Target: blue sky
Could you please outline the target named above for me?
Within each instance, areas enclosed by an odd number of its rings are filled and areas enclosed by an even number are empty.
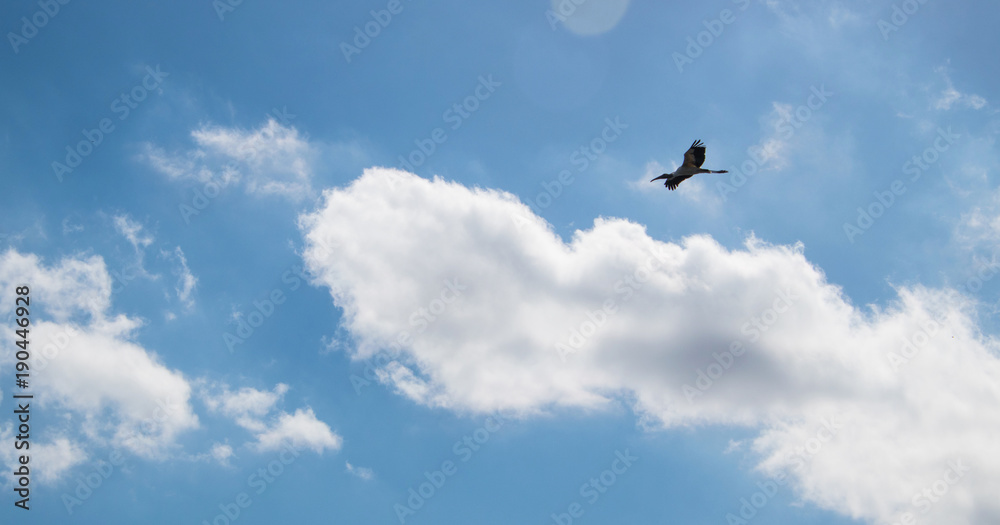
[[[179,4],[27,2],[0,8],[5,47],[0,53],[0,172],[5,190],[0,231],[0,312],[6,321],[0,362],[4,520],[19,523],[423,523],[996,523],[1000,484],[997,290],[1000,202],[994,22],[1000,7],[990,2],[747,0],[655,5],[625,0],[588,0],[477,5],[455,2],[275,3],[221,0]],[[31,511],[15,508],[15,288],[32,288]],[[706,167],[731,173],[697,175],[672,192],[648,180],[677,166],[695,138],[707,144]]]

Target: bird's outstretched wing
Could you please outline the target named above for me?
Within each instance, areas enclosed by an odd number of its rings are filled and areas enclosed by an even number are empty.
[[[664,185],[670,190],[675,190],[682,181],[690,178],[690,174],[686,176],[676,176],[671,178],[666,181]]]
[[[700,140],[696,140],[684,155],[684,162],[681,167],[696,168],[700,168],[704,162],[705,158],[705,151],[706,149],[704,145]]]

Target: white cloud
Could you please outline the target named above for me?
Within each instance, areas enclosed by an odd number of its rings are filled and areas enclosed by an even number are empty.
[[[143,249],[149,246],[155,240],[152,236],[145,233],[143,225],[126,214],[122,215],[113,216],[113,223],[117,232],[127,238],[135,249],[137,253],[142,253]]]
[[[83,225],[73,224],[70,216],[68,216],[63,219],[62,223],[62,231],[63,235],[67,235],[85,230]]]
[[[933,101],[932,106],[934,109],[947,111],[957,105],[965,108],[969,108],[977,110],[984,108],[987,104],[987,100],[978,95],[962,93],[956,89],[950,77],[947,73],[946,68],[942,67],[936,70],[943,78],[945,87],[937,99]]]
[[[59,437],[47,443],[32,443],[32,459],[40,474],[39,480],[43,483],[52,483],[58,480],[71,469],[87,460],[87,455],[79,445],[64,437]]]
[[[835,5],[830,6],[830,12],[828,18],[829,23],[833,28],[838,29],[844,26],[854,26],[865,21],[858,13],[849,9],[842,5],[835,4]]]
[[[263,432],[267,427],[262,420],[275,406],[283,397],[288,390],[288,385],[279,382],[272,391],[262,391],[249,387],[245,387],[235,392],[230,391],[227,386],[223,385],[219,394],[213,394],[203,391],[201,396],[206,405],[210,410],[219,412],[233,419],[241,426],[253,432]]]
[[[311,180],[313,176],[313,166],[319,156],[319,151],[293,127],[285,126],[272,118],[261,126],[250,130],[206,125],[190,133],[198,149],[179,154],[171,155],[152,145],[146,144],[142,157],[157,170],[174,179],[188,179],[203,182],[214,181],[223,187],[236,183],[242,183],[249,194],[278,195],[296,201],[312,195]]]
[[[223,465],[227,465],[230,458],[234,456],[233,448],[229,444],[214,443],[210,451],[211,456],[218,462]]]
[[[299,219],[306,241],[304,259],[319,283],[329,288],[355,344],[353,358],[368,358],[406,335],[396,361],[380,368],[380,379],[416,402],[461,411],[517,410],[527,414],[559,407],[597,409],[626,398],[646,423],[659,426],[733,424],[760,429],[753,443],[761,471],[788,471],[798,494],[805,500],[852,517],[889,520],[912,508],[913,494],[940,478],[949,461],[962,460],[973,469],[921,518],[953,522],[996,519],[1000,514],[994,495],[1000,488],[1000,450],[991,445],[1000,433],[1000,343],[978,331],[972,299],[952,291],[910,287],[897,288],[898,298],[884,308],[856,308],[796,246],[771,246],[751,237],[744,249],[728,250],[707,236],[691,236],[676,244],[652,240],[641,225],[618,219],[598,219],[591,230],[576,232],[568,245],[514,196],[376,167],[344,189],[327,190],[322,208]],[[448,281],[463,283],[460,307],[440,309],[432,320],[425,313]],[[893,366],[888,354],[902,356],[905,341],[915,341],[914,353],[905,365]],[[801,455],[816,434],[826,436],[818,454]],[[707,369],[716,377],[703,393],[695,382]],[[838,430],[831,435],[821,430],[836,415]],[[737,348],[747,350],[729,361],[724,352]],[[689,402],[684,384],[702,393]],[[341,246],[335,255],[322,247]]]
[[[346,472],[359,478],[365,481],[371,481],[374,477],[374,473],[372,469],[365,467],[357,467],[353,465],[349,462],[345,462],[346,467],[345,470]]]
[[[704,178],[692,178],[687,180],[675,190],[680,196],[696,204],[713,205],[718,203],[718,197],[709,190],[707,186]]]
[[[279,382],[271,392],[245,387],[233,393],[226,385],[213,388],[222,392],[214,393],[203,389],[201,397],[210,410],[221,413],[233,419],[239,425],[254,434],[256,442],[250,445],[258,451],[267,451],[280,449],[286,441],[298,447],[310,448],[320,454],[324,449],[339,450],[342,440],[340,436],[330,430],[329,426],[317,419],[311,408],[299,409],[292,415],[281,410],[275,417],[269,417],[289,389],[288,385]]]
[[[934,103],[934,108],[941,110],[949,110],[957,103],[964,107],[976,109],[981,109],[986,106],[986,100],[978,95],[973,95],[963,94],[959,92],[951,86],[950,86],[942,92],[940,97]]]
[[[669,170],[657,161],[650,161],[645,165],[643,173],[637,180],[627,181],[627,186],[634,190],[646,193],[658,192],[663,189],[662,181],[654,184],[650,182],[653,178],[660,176],[661,174],[674,171],[677,167],[676,163]]]
[[[325,450],[338,451],[342,445],[342,438],[330,430],[328,425],[317,419],[311,408],[297,409],[294,414],[281,412],[275,425],[258,435],[257,451],[266,451],[279,450],[284,447],[284,443],[291,443],[294,447],[308,448],[317,453],[321,453]]]
[[[139,156],[140,160],[144,161],[161,173],[173,180],[192,180],[203,183],[214,181],[223,187],[236,183],[240,181],[240,173],[234,164],[228,164],[212,169],[206,163],[211,160],[205,152],[200,150],[193,150],[180,154],[169,154],[161,148],[145,142],[142,147],[142,152]]]
[[[5,464],[13,471],[19,463],[19,457],[25,453],[30,457],[28,466],[32,474],[31,479],[49,485],[56,483],[71,469],[87,460],[88,456],[81,446],[65,437],[60,436],[48,442],[30,441],[30,449],[26,451],[18,451],[12,445],[15,441],[16,428],[12,424],[0,431],[0,439],[11,446],[0,448],[0,456]]]
[[[734,440],[730,439],[726,447],[723,451],[724,454],[729,454],[738,451],[742,449],[744,445],[743,441]]]
[[[111,288],[111,279],[103,260],[96,256],[85,258],[66,257],[57,265],[45,266],[36,255],[9,250],[0,257],[1,316],[12,314],[16,286],[29,283],[32,306],[31,337],[36,374],[32,374],[32,387],[46,393],[45,400],[40,402],[44,410],[63,415],[82,428],[88,439],[99,444],[121,447],[145,457],[163,458],[180,434],[198,426],[198,421],[189,404],[190,386],[182,374],[163,365],[157,355],[133,342],[133,334],[141,322],[123,315],[109,317]],[[13,347],[12,334],[3,334],[5,348]],[[8,349],[2,360],[5,365],[14,361]]]
[[[1000,256],[1000,188],[997,188],[994,175],[1000,167],[1000,156],[997,152],[997,141],[995,135],[979,135],[972,133],[963,136],[961,148],[950,155],[953,160],[942,168],[945,180],[958,201],[961,210],[959,220],[955,222],[953,237],[957,248],[985,258],[995,258]]]
[[[150,143],[144,144],[138,159],[174,181],[194,181],[203,185],[206,193],[223,190],[231,186],[241,186],[246,193],[258,195],[277,195],[298,203],[315,196],[313,181],[318,168],[338,170],[355,170],[370,163],[369,154],[370,146],[362,140],[355,138],[329,142],[310,141],[309,136],[286,122],[288,117],[295,117],[284,112],[282,121],[271,118],[254,129],[205,125],[191,131],[194,148],[169,153],[161,147]]]
[[[788,152],[791,136],[794,130],[790,123],[798,121],[794,113],[795,109],[793,105],[786,103],[773,102],[771,112],[762,119],[766,133],[759,143],[758,158],[760,165],[769,165],[775,169],[781,170],[788,165]]]
[[[155,355],[129,340],[140,322],[121,316],[113,319],[69,332],[72,327],[41,321],[36,322],[33,334],[40,348],[50,344],[56,353],[36,380],[38,386],[61,405],[85,417],[84,423],[93,433],[112,429],[115,443],[143,456],[159,457],[181,432],[198,427],[198,422],[189,405],[190,385],[180,372],[166,368]],[[113,408],[120,421],[107,430],[106,408]],[[68,339],[64,349],[59,350],[59,342]]]
[[[995,241],[1000,240],[1000,190],[996,190],[990,199],[974,207],[963,215],[960,234],[968,238],[984,244],[988,243],[995,245]]]
[[[192,273],[187,263],[187,260],[183,251],[180,247],[176,247],[174,252],[161,252],[161,256],[171,259],[176,260],[179,268],[174,271],[178,278],[175,288],[175,292],[179,301],[189,310],[194,307],[194,300],[192,296],[197,284],[198,280]]]
[[[157,276],[150,275],[144,267],[145,253],[145,249],[154,242],[153,236],[147,233],[143,225],[137,221],[134,220],[127,214],[112,216],[112,221],[115,228],[118,233],[126,238],[133,247],[136,255],[136,261],[135,265],[138,272],[142,275],[153,278],[157,278]]]
[[[211,154],[219,155],[237,162],[248,168],[245,182],[249,193],[276,194],[296,199],[311,194],[310,180],[313,175],[309,160],[316,155],[306,138],[301,136],[295,128],[286,127],[271,119],[258,129],[246,130],[219,127],[203,128],[193,132],[192,136],[197,144]]]
[[[5,287],[0,292],[4,302],[0,307],[0,312],[10,312],[16,296],[13,283],[30,283],[33,296],[41,298],[48,314],[57,322],[79,319],[82,313],[93,320],[103,320],[105,312],[109,309],[112,283],[103,259],[97,256],[68,258],[61,259],[59,266],[43,267],[38,257],[32,254],[24,255],[14,250],[8,250],[0,256],[0,281]]]

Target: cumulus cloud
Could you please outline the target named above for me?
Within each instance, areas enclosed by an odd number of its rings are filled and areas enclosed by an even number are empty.
[[[134,333],[141,321],[122,315],[110,316],[111,278],[103,260],[98,256],[65,258],[55,265],[45,265],[37,256],[9,250],[0,256],[1,315],[13,314],[15,287],[30,284],[32,306],[31,338],[36,374],[32,374],[32,387],[46,393],[43,406],[80,426],[90,441],[122,448],[148,458],[163,458],[179,435],[198,426],[198,421],[189,404],[190,386],[182,373],[165,367],[157,355],[134,342]],[[53,446],[67,458],[75,448],[56,442]],[[3,336],[5,348],[13,347],[12,333]],[[3,357],[3,365],[12,364],[13,358],[9,351]],[[52,465],[66,465],[67,461],[52,461]]]
[[[336,451],[341,447],[342,438],[331,430],[328,425],[317,418],[311,408],[299,409],[292,415],[280,410],[276,416],[269,417],[289,389],[288,385],[279,382],[271,392],[245,387],[233,392],[226,384],[201,391],[201,397],[209,409],[231,418],[239,425],[254,434],[256,441],[250,445],[258,451],[279,450],[286,442],[298,447],[309,448],[320,454],[327,449]]]
[[[279,450],[284,447],[284,443],[290,443],[296,447],[310,449],[317,453],[321,453],[325,450],[340,450],[342,443],[342,438],[331,431],[327,424],[317,419],[311,407],[304,409],[297,409],[294,414],[281,413],[276,423],[258,436],[258,441],[256,447],[258,451],[268,451]]]
[[[379,380],[419,403],[465,412],[518,411],[526,415],[561,407],[590,410],[626,400],[649,426],[724,424],[752,426],[760,431],[752,446],[762,472],[788,474],[800,498],[855,518],[892,520],[914,508],[913,495],[936,482],[951,462],[962,460],[971,470],[920,518],[961,523],[1000,517],[994,495],[1000,488],[1000,453],[991,444],[1000,431],[1000,345],[975,324],[975,299],[951,290],[899,287],[897,299],[883,308],[855,306],[804,254],[801,246],[773,246],[751,237],[742,249],[726,249],[708,236],[694,235],[675,243],[651,239],[641,225],[618,219],[600,219],[565,242],[512,194],[422,178],[398,170],[373,168],[345,188],[327,190],[319,210],[300,217],[306,265],[344,311],[343,324],[354,340],[353,357],[361,360],[387,349],[396,359],[379,366]],[[450,282],[464,286],[455,306],[432,308]]]
[[[7,250],[0,258],[0,281],[4,286],[0,293],[4,301],[1,312],[11,313],[16,296],[15,287],[28,282],[35,298],[42,298],[47,313],[54,321],[63,322],[72,320],[85,321],[98,321],[104,319],[105,312],[109,309],[112,282],[103,259],[97,256],[63,258],[58,265],[44,267],[38,257],[32,254],[25,255],[15,250]]]

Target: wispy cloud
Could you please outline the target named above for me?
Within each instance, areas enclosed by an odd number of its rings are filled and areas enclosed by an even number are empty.
[[[374,472],[371,468],[363,467],[357,467],[353,465],[349,462],[345,462],[345,471],[350,474],[359,478],[365,481],[370,481],[374,479]]]
[[[112,220],[115,230],[121,235],[125,237],[132,246],[134,250],[136,259],[135,267],[140,274],[157,280],[158,276],[150,274],[145,267],[145,251],[154,241],[154,237],[146,231],[145,227],[139,222],[133,219],[127,214],[113,216]]]
[[[154,239],[151,235],[145,233],[143,225],[137,221],[133,220],[129,215],[123,214],[112,217],[114,226],[117,232],[125,237],[132,245],[138,254],[143,253],[144,249],[153,243]]]
[[[296,202],[313,194],[312,181],[320,152],[294,127],[284,125],[272,118],[256,129],[229,128],[218,126],[204,126],[190,132],[197,149],[171,155],[150,144],[145,145],[141,157],[153,167],[170,178],[203,182],[214,180],[224,187],[234,184],[241,184],[247,192],[253,194],[283,196]]]
[[[177,298],[185,308],[189,310],[193,308],[195,303],[193,298],[193,294],[199,280],[192,273],[187,263],[187,260],[181,247],[176,247],[173,252],[161,251],[161,257],[172,260],[177,264],[173,274],[177,275],[177,282],[174,290]]]
[[[953,82],[948,73],[946,67],[940,67],[935,70],[941,75],[946,87],[941,91],[939,96],[932,102],[933,109],[946,111],[950,110],[954,107],[979,110],[987,106],[987,100],[979,95],[963,93],[956,89]]]
[[[315,178],[320,170],[337,171],[347,169],[360,169],[371,162],[369,148],[359,140],[347,140],[331,142],[314,141],[288,122],[269,117],[262,125],[251,129],[213,125],[203,125],[190,132],[194,148],[169,153],[161,147],[150,143],[143,144],[138,159],[173,180],[215,184],[220,189],[231,187],[242,187],[246,193],[261,196],[279,196],[296,203],[315,197]]]
[[[84,231],[84,226],[80,224],[73,224],[71,217],[67,216],[63,220],[61,224],[62,226],[62,231],[63,235],[68,235],[70,234]]]

